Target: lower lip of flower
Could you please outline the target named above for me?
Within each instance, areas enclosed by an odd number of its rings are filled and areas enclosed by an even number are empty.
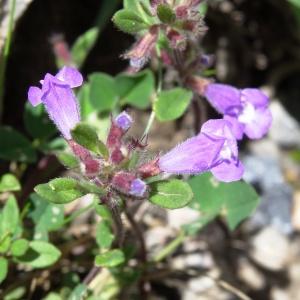
[[[219,156],[220,154],[220,157],[224,160],[228,160],[232,158],[232,152],[229,146],[227,141],[226,140],[221,150]]]
[[[245,104],[242,111],[241,112],[238,116],[238,121],[245,124],[250,123],[255,119],[255,108],[252,104],[248,103],[245,103]]]

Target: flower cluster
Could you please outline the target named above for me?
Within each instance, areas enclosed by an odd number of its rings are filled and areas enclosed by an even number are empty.
[[[151,56],[155,55],[154,49],[161,32],[165,35],[170,48],[182,51],[187,47],[189,36],[197,37],[201,36],[206,32],[207,28],[204,23],[203,18],[199,12],[199,6],[202,0],[185,0],[178,4],[174,1],[168,0],[150,0],[151,16],[154,20],[154,24],[150,26],[146,32],[140,37],[131,49],[123,55],[123,57],[130,60],[130,65],[134,71],[140,70],[147,62]],[[165,51],[162,51],[161,56],[166,60],[171,59]]]
[[[144,146],[140,143],[125,137],[133,122],[130,115],[124,111],[112,119],[105,146],[109,155],[103,157],[95,154],[73,140],[71,131],[80,123],[80,116],[78,104],[72,88],[82,85],[83,77],[76,69],[69,67],[64,67],[54,76],[47,74],[41,82],[43,88],[30,87],[28,94],[29,101],[35,106],[41,103],[45,105],[46,111],[66,140],[74,154],[83,165],[83,175],[99,185],[107,188],[108,194],[113,196],[117,193],[138,198],[143,198],[148,194],[148,189],[144,179],[164,172],[174,174],[198,174],[210,170],[218,180],[228,182],[241,179],[244,169],[242,164],[238,157],[237,140],[242,138],[244,133],[251,138],[261,138],[267,131],[271,122],[271,117],[268,107],[268,98],[257,89],[247,89],[239,90],[230,86],[211,83],[205,80],[201,87],[201,92],[216,109],[220,113],[224,114],[224,119],[210,120],[204,123],[199,134],[187,140],[167,153],[149,162],[135,165],[129,169],[130,162],[136,149]]]
[[[107,195],[103,199],[110,197],[116,197],[118,193],[127,196],[139,198],[144,198],[147,194],[147,185],[141,178],[150,177],[143,172],[136,170],[130,170],[124,166],[131,160],[132,142],[127,142],[125,135],[130,128],[133,122],[131,117],[125,112],[123,112],[111,120],[111,125],[105,145],[109,154],[108,157],[102,157],[93,153],[81,145],[75,142],[72,137],[72,131],[80,122],[80,116],[78,102],[71,89],[81,85],[83,80],[82,75],[75,69],[71,67],[64,67],[55,76],[48,74],[41,80],[42,88],[34,87],[30,87],[28,93],[28,99],[33,106],[43,103],[50,117],[68,143],[72,151],[82,165],[82,175],[92,182],[107,189]]]

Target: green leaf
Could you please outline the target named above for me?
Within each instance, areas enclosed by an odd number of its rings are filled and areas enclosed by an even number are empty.
[[[35,162],[37,157],[34,149],[29,140],[24,136],[20,133],[10,127],[0,127],[0,139],[1,143],[0,152],[0,159],[9,160],[13,160],[23,162]]]
[[[74,179],[70,178],[56,178],[45,184],[41,184],[35,187],[34,189],[37,194],[49,201],[56,204],[63,204],[71,202],[84,195],[84,194],[79,188],[78,182]]]
[[[53,245],[49,243],[42,241],[31,241],[30,246],[24,256],[18,257],[18,261],[23,262],[21,263],[27,264],[34,268],[44,268],[54,264],[60,258],[61,254],[60,250],[58,249]]]
[[[136,74],[129,75],[127,74],[121,74],[115,77],[116,82],[116,86],[120,99],[120,104],[123,105],[129,104],[140,109],[144,109],[150,106],[150,98],[153,93],[155,89],[155,82],[153,74],[150,70],[145,70]]]
[[[35,193],[32,193],[29,198],[32,204],[31,209],[28,215],[33,221],[35,225],[35,236],[40,235],[46,232],[55,230],[59,229],[62,225],[64,220],[64,210],[63,206],[59,205],[52,204],[45,200]]]
[[[0,257],[0,284],[4,281],[7,275],[8,271],[8,260],[6,258],[2,257]]]
[[[123,9],[124,10],[120,10],[114,14],[112,20],[117,27],[124,32],[131,34],[137,33],[142,30],[147,29],[149,26],[141,17],[131,10]]]
[[[172,8],[169,4],[159,4],[157,7],[157,15],[160,20],[162,23],[166,23],[168,24],[172,23],[176,20],[176,16],[175,13]]]
[[[104,220],[111,222],[113,218],[112,217],[111,211],[107,208],[108,207],[102,204],[99,204],[95,206],[95,212]]]
[[[94,110],[91,104],[90,99],[90,85],[89,83],[85,83],[80,89],[77,95],[78,100],[80,104],[80,111],[82,119],[82,120],[86,120],[90,114],[94,112]]]
[[[0,243],[0,253],[2,254],[7,253],[10,247],[11,243],[11,241],[12,239],[10,234],[5,234],[1,236]]]
[[[185,111],[189,105],[192,98],[192,92],[182,88],[174,88],[174,89],[163,91],[158,95],[158,99],[154,104],[154,109],[156,116],[159,121],[168,121],[176,119],[182,116]]]
[[[0,192],[17,191],[19,191],[21,188],[20,184],[18,180],[14,175],[10,174],[4,174],[0,179]]]
[[[28,102],[25,104],[24,121],[25,127],[28,133],[34,138],[42,139],[46,139],[54,135],[57,131],[54,125],[49,118],[45,110],[43,105],[39,105],[35,107],[33,106]]]
[[[10,250],[12,255],[17,257],[25,254],[29,247],[29,241],[25,239],[19,239],[12,242],[11,248]]]
[[[117,102],[118,96],[116,92],[116,87],[115,83],[114,78],[104,73],[94,73],[89,76],[90,94],[90,101],[92,106],[99,112],[108,112],[112,110]]]
[[[152,24],[155,19],[152,15],[151,12],[150,0],[141,0],[137,1],[129,0],[123,0],[123,5],[125,9],[132,11],[138,14],[146,23],[150,23]]]
[[[88,125],[83,123],[79,123],[72,131],[71,133],[73,138],[76,142],[84,147],[89,150],[90,150],[107,158],[109,154],[109,153],[104,143],[99,140],[97,133],[94,128]]]
[[[99,30],[97,27],[93,27],[88,30],[78,37],[74,43],[71,49],[72,58],[78,68],[80,68],[84,62],[90,51],[94,46],[98,37]]]
[[[98,223],[96,231],[96,241],[98,245],[101,249],[109,249],[111,246],[114,239],[114,235],[112,233],[110,226],[108,222],[103,220]]]
[[[4,300],[13,300],[24,299],[24,296],[26,292],[26,288],[24,286],[20,286],[18,287],[17,287],[8,292],[4,297]]]
[[[79,185],[82,191],[84,191],[86,193],[90,193],[94,194],[103,195],[107,193],[105,189],[91,182],[85,181],[80,181]]]
[[[51,292],[44,298],[42,299],[45,300],[63,300],[62,296],[60,294],[52,292]]]
[[[119,249],[113,249],[115,250],[108,251],[104,253],[100,254],[95,257],[95,265],[101,267],[115,267],[121,264],[125,261],[125,257],[123,252]]]
[[[20,217],[18,205],[16,200],[14,196],[11,195],[6,202],[2,212],[2,227],[1,225],[2,230],[1,230],[3,234],[9,233],[12,235],[14,235],[18,228],[19,222],[19,217]]]
[[[208,216],[215,216],[219,214],[224,216],[229,226],[232,230],[243,220],[253,213],[259,202],[259,198],[252,186],[242,181],[228,183],[218,182],[210,173],[207,173],[190,178],[189,183],[194,193],[194,199],[191,205],[195,209],[199,210]]]
[[[88,286],[84,284],[81,283],[77,285],[68,298],[68,300],[80,300],[84,299],[84,297],[88,289]]]
[[[78,160],[73,154],[65,152],[57,152],[56,155],[58,159],[61,163],[63,165],[67,168],[73,169],[79,166],[79,162]]]
[[[177,179],[172,179],[168,181],[163,181],[157,182],[151,185],[152,190],[150,196],[150,202],[164,208],[175,209],[183,207],[187,205],[191,201],[193,197],[193,193],[191,189],[187,183]]]

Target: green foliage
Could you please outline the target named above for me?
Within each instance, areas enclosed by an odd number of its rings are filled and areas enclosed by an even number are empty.
[[[63,204],[71,202],[84,195],[84,194],[79,188],[78,182],[74,179],[70,178],[57,178],[50,181],[49,183],[37,185],[34,190],[37,194],[43,198],[53,203],[58,204]]]
[[[51,121],[50,120],[45,110],[43,105],[39,105],[35,107],[33,106],[28,102],[27,102],[25,106],[24,117],[24,124],[27,131],[33,138],[40,139],[46,139],[54,135],[57,131],[55,127]]]
[[[24,255],[17,258],[17,261],[29,265],[34,268],[44,268],[52,265],[60,258],[61,254],[60,250],[50,243],[49,243],[42,241],[31,241],[28,249]]]
[[[159,4],[157,8],[157,13],[158,17],[162,23],[166,23],[168,24],[173,23],[176,19],[176,15],[175,13],[169,4]]]
[[[116,104],[118,97],[116,90],[116,86],[113,77],[104,73],[94,73],[89,76],[90,88],[90,95],[91,106],[99,112],[111,111]]]
[[[82,120],[86,120],[90,114],[94,112],[94,109],[91,103],[90,98],[90,85],[89,83],[85,83],[80,89],[77,95],[78,100],[80,104],[80,108],[81,116]]]
[[[111,267],[115,267],[125,262],[125,256],[123,252],[119,249],[115,249],[108,251],[98,255],[95,258],[95,265],[101,267],[106,267],[110,268]]]
[[[147,29],[149,26],[142,18],[133,11],[125,9],[123,9],[115,13],[112,20],[117,27],[124,32],[131,34],[137,33],[141,31],[142,30]]]
[[[10,127],[6,126],[7,127],[0,127],[0,139],[1,143],[0,152],[0,159],[9,160],[32,163],[36,161],[36,153],[32,145],[28,139],[20,133]]]
[[[0,231],[3,235],[10,234],[12,237],[17,232],[19,225],[19,217],[20,213],[19,212],[19,208],[16,200],[14,196],[11,195],[6,202],[4,206],[2,211],[1,222],[1,227]]]
[[[73,154],[65,152],[57,152],[56,155],[59,161],[67,168],[75,168],[79,166],[79,162],[78,160]]]
[[[7,275],[8,271],[8,260],[6,258],[2,257],[0,257],[0,284],[4,281]]]
[[[31,207],[30,211],[28,215],[31,218],[35,225],[35,239],[42,240],[40,239],[47,240],[48,232],[53,231],[59,229],[63,225],[64,217],[64,210],[63,206],[50,203],[42,198],[37,194],[34,193],[30,195]]]
[[[110,248],[115,237],[114,236],[112,233],[109,222],[108,222],[104,220],[100,222],[99,222],[97,226],[96,233],[96,241],[98,245],[101,249],[108,249]]]
[[[19,191],[21,188],[21,186],[18,180],[14,175],[10,174],[4,174],[0,179],[0,192],[6,192]]]
[[[12,255],[16,257],[23,256],[29,248],[30,244],[30,242],[28,240],[24,239],[19,239],[12,242],[10,250]]]
[[[175,209],[183,207],[187,205],[192,199],[193,193],[190,187],[187,183],[177,179],[172,179],[168,181],[162,181],[151,184],[151,194],[149,199],[152,203],[164,208]]]
[[[121,105],[131,104],[134,107],[141,109],[144,109],[148,107],[150,103],[150,98],[154,91],[155,80],[153,74],[150,70],[145,70],[143,71],[132,75],[126,74],[121,74],[117,76],[115,80],[116,82],[116,86],[118,93]]]
[[[252,214],[252,213],[259,203],[259,198],[252,186],[242,181],[228,183],[218,182],[209,172],[201,175],[195,176],[190,179],[189,183],[194,193],[194,199],[191,205],[195,209],[199,210],[204,214],[208,221],[220,214],[225,218],[229,226],[229,228],[233,230],[240,222]]]
[[[123,0],[123,4],[125,9],[130,10],[136,13],[147,23],[152,23],[153,21],[153,17],[151,13],[150,5],[150,1],[148,0]]]
[[[154,109],[156,116],[159,121],[167,121],[174,120],[182,116],[185,111],[189,105],[192,98],[192,92],[182,88],[174,88],[174,89],[163,91],[158,95],[158,99],[154,104]]]
[[[88,30],[78,37],[74,43],[71,49],[72,60],[76,65],[79,69],[81,67],[90,51],[93,47],[95,44],[98,37],[99,31],[98,27],[93,27]]]
[[[73,138],[77,143],[81,145],[87,149],[92,151],[105,157],[108,157],[108,151],[105,145],[99,139],[97,133],[94,128],[89,125],[83,123],[79,123],[72,131],[71,133]]]

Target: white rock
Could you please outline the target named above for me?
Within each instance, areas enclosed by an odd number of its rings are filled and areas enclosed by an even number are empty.
[[[239,260],[238,269],[238,274],[240,279],[253,289],[258,290],[262,289],[265,285],[265,279],[262,273],[257,270],[249,261],[248,259],[243,258]]]
[[[178,229],[183,225],[191,223],[194,221],[198,220],[200,216],[199,212],[195,210],[188,207],[184,207],[184,208],[172,210],[169,210],[167,216],[168,222],[171,227]]]
[[[300,145],[300,126],[296,119],[295,119],[290,115],[279,101],[273,101],[270,105],[270,107],[273,119],[272,125],[270,129],[269,134],[270,138],[279,144],[285,146],[289,146]]]
[[[252,248],[250,252],[251,257],[259,264],[264,267],[270,270],[275,271],[279,271],[285,268],[289,260],[289,255],[290,249],[289,242],[286,236],[281,233],[274,228],[269,226],[264,229],[257,234],[251,241]]]

